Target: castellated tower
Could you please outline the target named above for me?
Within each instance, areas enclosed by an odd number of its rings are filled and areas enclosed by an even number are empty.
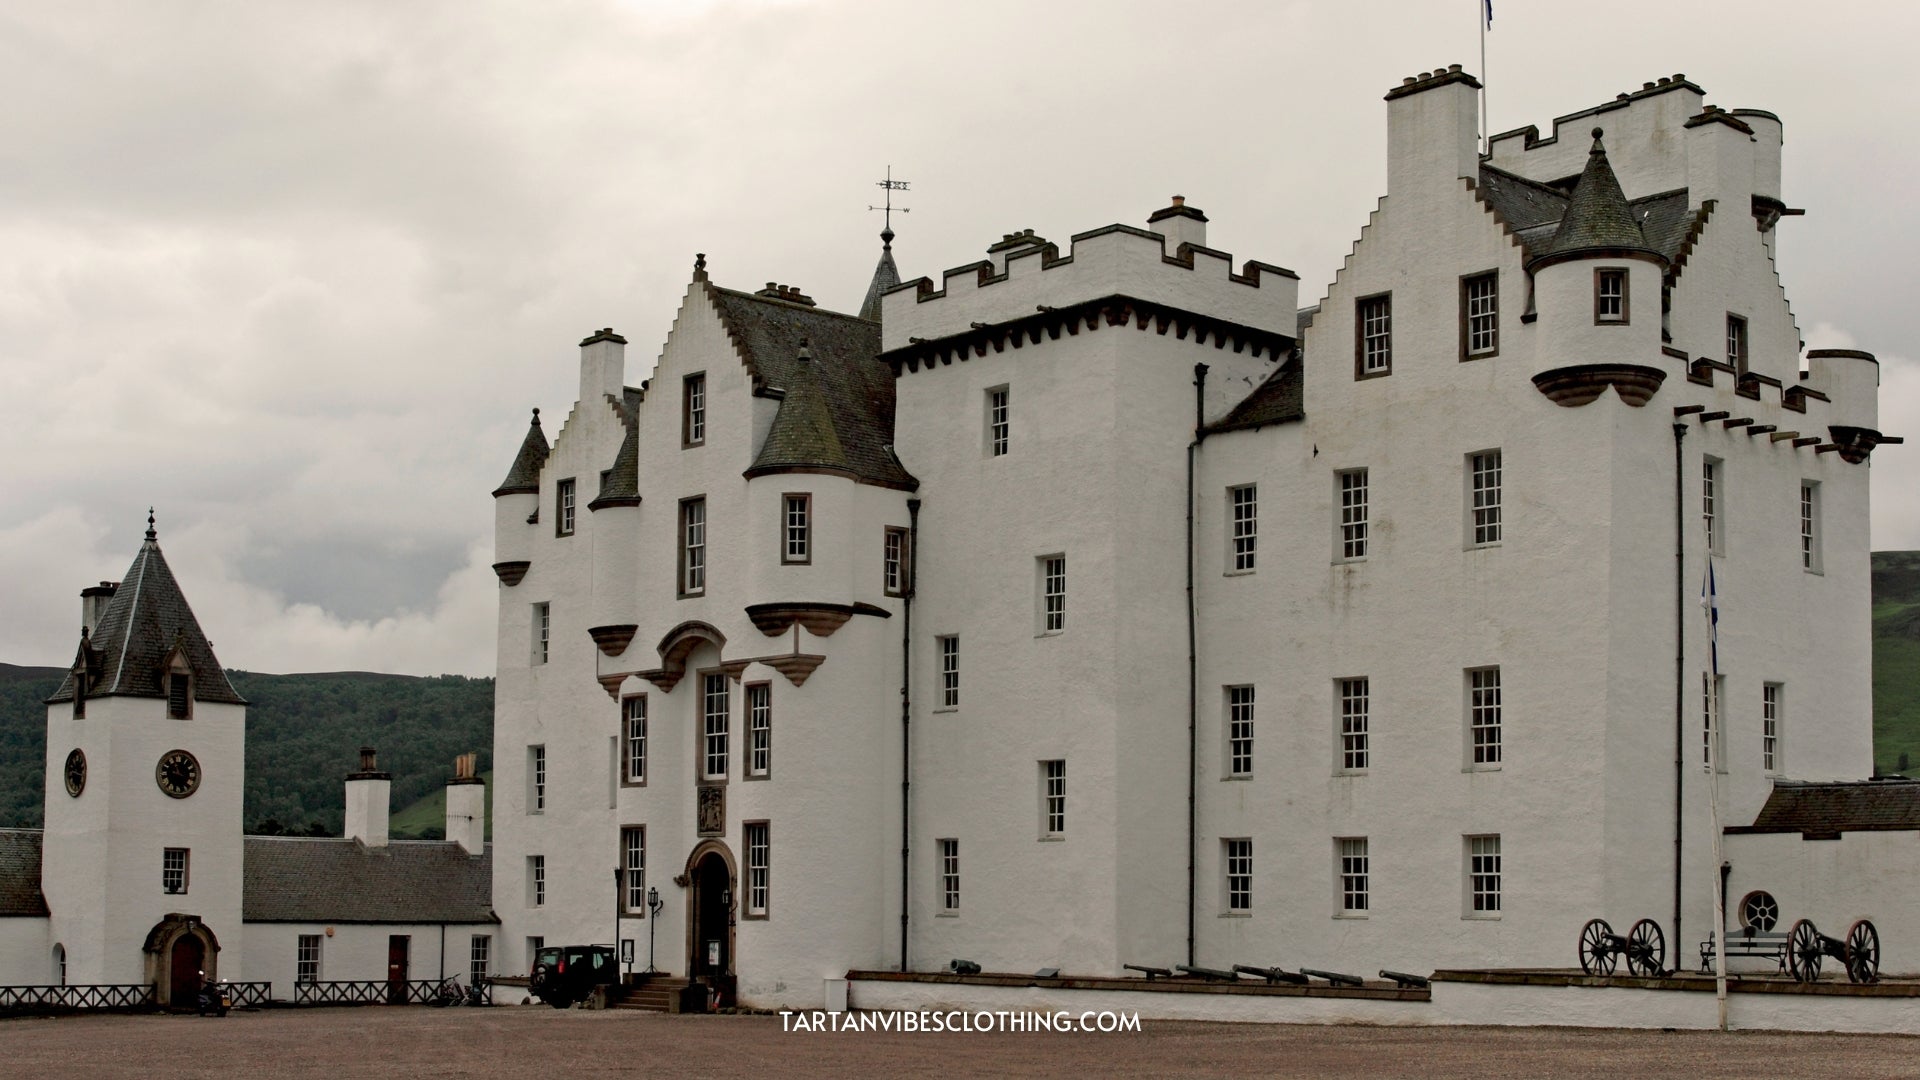
[[[45,828],[42,885],[50,910],[51,945],[71,984],[153,983],[162,1006],[198,989],[201,975],[236,977],[240,969],[245,702],[231,686],[165,560],[150,521],[144,542],[122,581],[87,589],[82,596],[81,641],[71,670],[48,704]]]

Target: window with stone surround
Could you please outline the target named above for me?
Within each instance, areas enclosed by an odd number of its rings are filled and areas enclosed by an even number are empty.
[[[1355,347],[1355,378],[1362,379],[1384,376],[1391,373],[1392,351],[1392,313],[1390,292],[1359,299],[1356,304]]]
[[[1498,271],[1490,271],[1461,278],[1461,313],[1462,359],[1475,359],[1498,355]]]
[[[1367,837],[1346,837],[1335,839],[1339,895],[1337,900],[1336,917],[1364,917],[1370,909],[1370,863]]]

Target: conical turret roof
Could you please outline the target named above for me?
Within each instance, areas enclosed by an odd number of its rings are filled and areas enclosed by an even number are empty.
[[[176,651],[191,671],[192,698],[199,701],[238,704],[247,704],[233,688],[177,583],[150,527],[144,542],[87,643],[88,685],[84,697],[129,696],[160,698],[165,696],[164,674]],[[47,704],[74,700],[76,675],[71,671]]]
[[[884,293],[900,284],[901,279],[891,252],[891,241],[895,234],[888,227],[880,234],[883,241],[883,250],[872,279],[858,314],[860,318],[876,322],[881,320],[881,298]]]
[[[1608,160],[1602,140],[1603,128],[1591,131],[1594,139],[1586,166],[1569,201],[1565,213],[1550,243],[1534,257],[1530,267],[1586,256],[1642,254],[1664,263],[1666,258],[1648,242]]]
[[[852,473],[830,409],[818,383],[807,345],[803,340],[798,353],[795,375],[785,393],[759,454],[747,473],[748,477],[790,468],[827,469]]]
[[[540,471],[549,453],[550,448],[540,424],[538,408],[534,408],[529,430],[506,478],[492,494],[496,497],[511,494],[538,493]]]

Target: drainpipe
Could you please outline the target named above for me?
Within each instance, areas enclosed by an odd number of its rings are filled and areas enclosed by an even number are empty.
[[[901,845],[900,889],[901,897],[899,971],[908,972],[910,834],[909,829],[911,758],[910,750],[912,609],[917,575],[917,520],[922,500],[911,498],[906,501],[910,521],[907,541],[905,595],[903,602],[901,713],[902,738]]]
[[[1675,805],[1673,899],[1673,941],[1681,943],[1681,908],[1683,861],[1683,820],[1686,680],[1685,675],[1685,627],[1686,623],[1685,548],[1686,522],[1684,496],[1684,465],[1683,442],[1688,429],[1684,421],[1673,424],[1675,455],[1676,566],[1675,593],[1676,633],[1675,676]]]
[[[1187,851],[1187,965],[1195,964],[1197,866],[1197,644],[1194,565],[1195,519],[1195,464],[1197,451],[1204,438],[1204,391],[1208,365],[1200,363],[1194,367],[1195,407],[1194,436],[1186,451],[1186,606],[1187,610],[1189,715],[1187,796],[1188,806]]]

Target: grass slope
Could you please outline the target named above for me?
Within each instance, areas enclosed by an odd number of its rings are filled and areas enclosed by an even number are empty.
[[[1876,766],[1883,772],[1901,771],[1911,775],[1920,767],[1920,551],[1878,552],[1872,556],[1874,655],[1874,741]]]
[[[446,788],[442,786],[424,797],[392,813],[389,824],[389,835],[400,838],[429,839],[444,838]],[[493,773],[488,771],[481,774],[485,787],[486,838],[490,839],[493,814]]]

